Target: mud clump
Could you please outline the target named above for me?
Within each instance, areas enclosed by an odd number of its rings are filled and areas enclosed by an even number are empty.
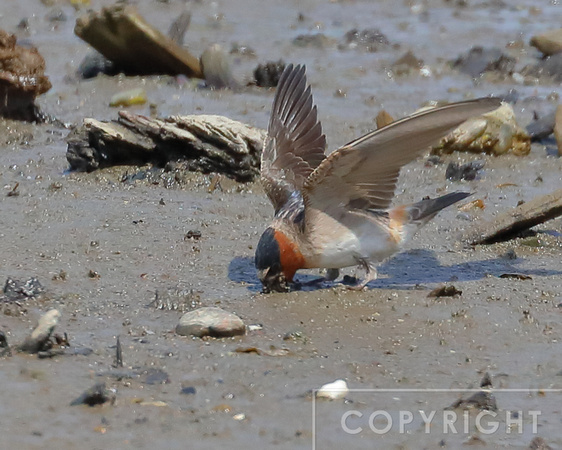
[[[71,406],[81,405],[83,404],[92,407],[96,405],[100,405],[109,401],[112,405],[115,401],[115,392],[109,389],[107,389],[105,383],[98,383],[86,391],[70,403]]]
[[[254,77],[256,81],[256,85],[260,87],[276,87],[282,74],[286,64],[281,60],[275,62],[268,62],[265,64],[260,64],[254,71]]]
[[[48,91],[51,87],[51,83],[45,73],[45,61],[36,48],[25,48],[16,44],[16,36],[0,30],[0,97],[2,101],[0,105],[0,116],[18,120],[35,121],[39,120],[40,116],[38,109],[34,102],[36,97]]]

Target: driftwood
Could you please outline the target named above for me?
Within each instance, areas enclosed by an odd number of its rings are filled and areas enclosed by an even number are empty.
[[[554,218],[562,214],[562,188],[550,194],[538,197],[498,216],[493,222],[489,223],[479,224],[467,233],[464,239],[472,245],[481,244],[488,244],[508,240],[516,236],[523,231],[546,221]]]
[[[86,15],[77,19],[75,30],[75,34],[93,47],[127,74],[145,75],[158,74],[178,75],[183,74],[190,77],[202,78],[202,72],[198,59],[171,39],[149,25],[132,6],[115,5],[111,7],[103,8],[100,13],[91,11]]]
[[[74,131],[67,139],[68,147],[66,156],[72,170],[91,171],[104,167],[123,164],[143,164],[150,163],[161,166],[170,161],[183,160],[188,161],[189,169],[205,173],[214,172],[222,173],[238,181],[252,181],[259,173],[260,158],[266,132],[222,116],[205,115],[179,116],[162,119],[156,119],[121,111],[117,121],[103,122],[90,118],[84,119],[83,125]]]

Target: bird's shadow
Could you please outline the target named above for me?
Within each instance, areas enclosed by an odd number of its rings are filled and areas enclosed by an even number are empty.
[[[518,273],[530,276],[540,276],[561,275],[562,271],[539,269],[521,269],[517,267],[525,259],[519,258],[514,260],[498,257],[490,259],[471,261],[450,265],[441,265],[434,252],[422,249],[417,249],[400,253],[377,267],[379,278],[369,283],[368,288],[405,289],[411,289],[418,285],[456,281],[473,281],[482,279],[489,275],[498,276],[504,273]],[[247,284],[249,290],[259,292],[262,288],[261,284],[257,277],[253,257],[235,257],[229,264],[228,276],[231,281]],[[334,283],[326,282],[305,286],[320,276],[316,275],[301,273],[296,275],[296,280],[300,283],[302,290],[313,290],[330,288]]]

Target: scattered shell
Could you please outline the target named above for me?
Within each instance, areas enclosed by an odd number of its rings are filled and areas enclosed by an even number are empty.
[[[144,105],[147,101],[147,96],[145,91],[142,87],[133,89],[117,93],[118,94],[113,95],[110,101],[110,106],[115,107],[126,107],[134,105]]]
[[[478,117],[470,119],[462,124],[458,128],[442,139],[440,143],[431,151],[435,154],[448,154],[454,151],[466,151],[476,153],[486,153],[500,155],[510,152],[519,156],[527,155],[531,148],[531,140],[528,133],[517,124],[512,107],[505,103],[496,110]]]
[[[533,36],[530,41],[530,45],[534,46],[546,56],[549,56],[558,53],[562,52],[562,29],[558,29],[556,30],[552,30],[536,36]]]
[[[346,381],[342,379],[339,379],[333,382],[323,385],[316,393],[316,397],[321,398],[326,398],[332,400],[340,399],[345,397],[349,391]]]
[[[206,336],[217,337],[230,337],[245,334],[246,328],[243,322],[239,317],[220,308],[216,307],[204,307],[184,314],[180,319],[179,323],[176,328],[176,333],[180,335],[202,337]]]
[[[481,199],[477,199],[459,207],[459,210],[464,212],[469,211],[476,208],[480,209],[484,209],[485,207],[484,201]]]

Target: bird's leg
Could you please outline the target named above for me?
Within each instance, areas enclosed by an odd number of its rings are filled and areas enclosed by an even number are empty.
[[[358,262],[360,266],[364,268],[366,272],[365,277],[362,281],[357,283],[356,285],[348,286],[348,289],[355,290],[362,290],[369,282],[377,279],[377,272],[376,267],[367,260],[361,258]]]
[[[335,268],[331,268],[333,269],[328,269],[327,268],[325,278],[324,276],[325,281],[335,281],[339,276],[339,269]]]

